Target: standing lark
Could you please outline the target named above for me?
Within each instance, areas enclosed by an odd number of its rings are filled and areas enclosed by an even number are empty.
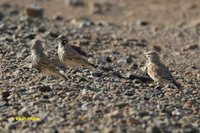
[[[32,66],[34,67],[41,72],[47,75],[52,76],[63,78],[63,79],[67,80],[67,78],[63,75],[56,69],[56,65],[51,62],[50,60],[43,51],[42,42],[40,40],[34,39],[36,40],[33,40],[31,48],[31,56]]]
[[[168,84],[170,83],[174,84],[177,88],[181,88],[181,85],[174,80],[168,68],[161,62],[157,53],[153,51],[148,51],[150,52],[146,52],[145,55],[147,59],[146,70],[148,74],[154,81],[158,83],[158,85]]]
[[[90,63],[84,58],[76,51],[69,45],[68,44],[68,39],[64,36],[59,36],[56,40],[56,41],[58,44],[58,55],[61,62],[66,66],[70,68],[74,68],[76,67],[83,66],[93,70],[97,67],[96,66]]]

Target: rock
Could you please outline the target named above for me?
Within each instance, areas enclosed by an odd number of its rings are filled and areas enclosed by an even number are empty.
[[[148,116],[149,114],[149,112],[147,112],[141,111],[141,113],[140,111],[138,115],[141,117]]]
[[[129,118],[128,119],[127,117],[126,122],[128,126],[132,126],[142,124],[140,121],[132,117]]]
[[[42,92],[49,92],[53,90],[49,87],[51,86],[39,86],[39,90]]]
[[[32,4],[26,8],[26,12],[27,16],[32,17],[43,17],[43,8],[39,5],[34,3]]]
[[[0,12],[0,21],[4,18],[4,14]]]
[[[84,6],[85,5],[84,0],[65,0],[65,1],[67,5],[76,7],[80,6]]]
[[[112,74],[112,75],[117,77],[120,78],[124,78],[121,73],[117,71],[113,71]]]
[[[51,37],[56,38],[59,36],[59,33],[55,31],[50,31],[49,34]]]
[[[141,20],[139,20],[136,22],[137,26],[143,27],[144,26],[148,26],[150,23],[147,21]]]
[[[111,67],[101,67],[102,70],[106,72],[112,71],[114,69]]]
[[[129,73],[128,72],[127,77],[132,80],[138,79],[144,83],[153,81],[150,77],[146,76],[140,76],[133,74]]]
[[[129,105],[128,103],[122,102],[118,102],[120,103],[116,103],[115,106],[121,108],[123,108]]]
[[[148,127],[147,126],[146,133],[162,133],[160,129],[158,129],[160,128],[155,125],[152,125]]]
[[[105,62],[111,63],[112,61],[111,57],[107,56],[103,56],[105,57],[102,57],[102,60]]]
[[[91,14],[102,14],[103,13],[102,6],[100,3],[90,1],[89,6],[89,10]]]
[[[7,96],[8,98],[10,96],[10,92],[8,91],[3,91],[1,94],[2,101],[3,100],[7,100]]]
[[[151,99],[152,95],[151,93],[145,93],[143,97],[143,99],[148,101],[149,100]]]
[[[191,45],[187,45],[184,49],[183,47],[183,51],[194,50],[199,48],[198,44],[193,44]]]
[[[36,35],[36,34],[32,32],[28,32],[24,34],[24,38],[29,39],[34,39]]]
[[[130,64],[131,62],[132,64],[132,56],[130,55],[128,56],[126,56],[125,59],[126,63]]]
[[[93,71],[92,76],[96,77],[100,77],[104,74],[101,72],[94,72]]]
[[[138,64],[135,63],[131,65],[133,66],[130,68],[134,69],[138,69],[138,67],[139,69]]]

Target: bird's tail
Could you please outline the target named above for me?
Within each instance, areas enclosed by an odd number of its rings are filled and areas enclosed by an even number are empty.
[[[66,82],[67,80],[67,79],[64,75],[63,76],[60,72],[59,77],[65,80]]]
[[[97,66],[89,62],[85,62],[84,66],[94,71],[95,69],[96,71]]]
[[[173,83],[178,89],[182,89],[182,85],[179,83],[175,81],[173,81]]]

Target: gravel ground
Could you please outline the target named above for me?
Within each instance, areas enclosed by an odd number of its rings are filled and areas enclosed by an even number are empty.
[[[72,132],[77,133],[88,133],[92,132],[99,133],[193,133],[199,133],[200,119],[200,59],[200,22],[193,19],[188,24],[188,18],[200,17],[200,13],[193,14],[192,11],[186,13],[182,12],[185,16],[185,23],[181,21],[184,17],[180,18],[173,24],[162,22],[162,18],[159,18],[157,22],[137,19],[133,25],[133,20],[121,21],[115,23],[116,17],[109,21],[111,17],[101,20],[102,15],[99,19],[95,19],[95,11],[92,17],[84,16],[73,17],[67,18],[57,14],[50,17],[36,18],[26,17],[23,6],[18,6],[14,4],[1,2],[0,9],[0,64],[1,68],[0,79],[0,132],[18,132],[22,133],[33,132],[56,133]],[[69,40],[70,44],[91,62],[98,66],[97,70],[91,71],[82,67],[75,69],[69,74],[69,69],[60,68],[61,72],[65,74],[69,80],[66,82],[58,78],[42,76],[36,69],[32,68],[29,60],[31,40],[38,37],[43,41],[45,50],[52,59],[57,60],[57,48],[54,39],[61,34],[66,34]],[[146,60],[143,53],[148,50],[156,50],[165,64],[169,67],[175,79],[184,86],[183,90],[176,89],[172,86],[167,88],[155,88],[156,85],[140,68],[144,66]],[[19,121],[11,118],[19,116],[30,117],[40,117],[41,121]],[[187,10],[193,9],[196,10],[200,5],[189,6]],[[109,10],[103,8],[103,11],[109,12]],[[151,15],[147,17],[154,19]],[[115,5],[110,6],[114,9]],[[73,9],[78,7],[69,7]]]

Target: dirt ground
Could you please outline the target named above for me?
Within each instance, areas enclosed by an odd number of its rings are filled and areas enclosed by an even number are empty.
[[[67,3],[68,0],[0,0],[0,63],[1,67],[0,74],[0,132],[23,132],[66,133],[70,132],[79,133],[153,133],[198,133],[200,125],[200,48],[200,2],[197,0],[129,0],[86,0],[79,5],[75,5]],[[27,60],[30,54],[30,43],[32,39],[39,37],[43,41],[45,50],[51,58],[57,59],[57,46],[54,39],[62,34],[66,34],[71,45],[75,46],[88,60],[98,66],[97,70],[91,71],[83,67],[72,70],[71,74],[68,73],[69,69],[59,68],[66,76],[69,80],[66,82],[61,79],[47,76],[42,78],[40,73],[36,69],[31,67],[30,60]],[[173,86],[162,88],[155,88],[156,84],[141,69],[145,64],[146,60],[143,52],[153,50],[158,52],[163,63],[168,66],[174,77],[184,88],[180,91]],[[33,3],[37,3],[44,9],[44,18],[34,18],[26,16],[26,9]],[[40,121],[34,121],[24,120],[20,121],[15,119],[17,117],[39,117]]]

